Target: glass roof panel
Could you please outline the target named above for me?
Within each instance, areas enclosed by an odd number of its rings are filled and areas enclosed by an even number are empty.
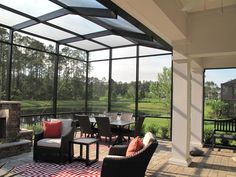
[[[83,7],[96,8],[107,8],[95,0],[58,0],[61,2],[69,6],[79,7]]]
[[[106,18],[98,17],[94,17],[96,18],[113,27],[116,28],[125,30],[139,33],[143,33],[143,32],[130,23],[124,19],[122,17],[118,16],[117,19]]]
[[[112,47],[120,46],[124,45],[128,45],[133,44],[133,43],[126,39],[120,36],[114,35],[108,35],[110,36],[106,36],[95,38],[93,39],[99,42],[103,43]]]
[[[152,55],[159,54],[163,54],[172,53],[169,51],[163,50],[149,47],[141,46],[140,47],[140,51],[139,49],[140,53],[140,56],[145,55]]]
[[[61,40],[66,38],[75,37],[75,36],[71,34],[57,29],[46,25],[44,24],[36,24],[38,25],[34,25],[30,27],[24,29],[24,31],[30,32],[42,36],[52,39],[57,40]]]
[[[56,25],[63,27],[80,34],[83,35],[90,33],[92,33],[100,31],[106,30],[106,29],[78,15],[65,15],[67,16],[63,16],[59,18],[58,18],[48,21],[49,22]]]
[[[61,7],[47,0],[0,0],[0,3],[4,5],[14,9],[22,12],[33,16],[36,17],[40,16],[53,11],[60,9]]]
[[[29,19],[22,16],[18,15],[6,10],[0,8],[0,23],[1,23],[8,26],[13,26],[19,23],[21,23],[25,21],[29,20]]]
[[[93,50],[105,48],[104,46],[98,44],[88,40],[82,40],[84,41],[79,41],[71,43],[68,43],[71,45],[82,49],[89,50]]]
[[[109,59],[109,50],[101,50],[97,51],[91,52],[89,54],[89,60],[91,61],[98,60]]]

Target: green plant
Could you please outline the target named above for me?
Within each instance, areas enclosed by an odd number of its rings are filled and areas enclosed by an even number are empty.
[[[11,168],[11,169],[6,171],[4,174],[0,174],[0,177],[13,177],[19,175],[23,173],[23,171],[21,172],[16,173],[12,174],[10,174],[14,169],[15,167]],[[0,169],[2,169],[6,163],[4,163],[0,165]]]
[[[37,123],[35,124],[25,124],[21,127],[23,128],[31,130],[33,130],[34,133],[38,133],[42,131],[42,127],[41,123]]]
[[[157,135],[159,128],[156,124],[151,124],[146,127],[146,132],[150,132],[154,134],[155,135]]]
[[[166,139],[170,136],[168,136],[169,132],[168,127],[161,127],[161,137],[162,139]]]
[[[204,132],[204,143],[207,144],[212,144],[212,130],[210,129],[205,129]]]

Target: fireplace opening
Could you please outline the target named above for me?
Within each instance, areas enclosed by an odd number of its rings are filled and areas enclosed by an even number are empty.
[[[1,118],[0,116],[0,139],[6,138],[6,118]]]

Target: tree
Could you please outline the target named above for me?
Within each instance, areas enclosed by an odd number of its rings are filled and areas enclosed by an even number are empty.
[[[217,85],[217,84],[212,81],[209,81],[205,82],[205,98],[209,99],[210,100],[215,100],[219,99],[219,95],[220,89]]]
[[[155,95],[158,98],[162,100],[163,100],[166,105],[166,106],[170,106],[171,94],[171,68],[164,67],[163,70],[163,72],[158,74],[157,77],[157,82],[155,82],[151,83],[150,88],[150,90],[154,96]]]

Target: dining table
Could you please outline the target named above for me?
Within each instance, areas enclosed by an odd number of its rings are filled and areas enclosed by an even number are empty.
[[[122,128],[128,125],[135,124],[135,120],[133,119],[127,120],[123,120],[118,117],[116,118],[118,119],[111,119],[110,121],[110,125],[115,126],[118,128],[118,135],[114,143],[113,144],[113,145],[122,144],[124,144],[122,143],[126,140],[125,139],[122,132]],[[90,117],[89,119],[92,124],[94,125],[96,124],[96,120],[95,117]]]

